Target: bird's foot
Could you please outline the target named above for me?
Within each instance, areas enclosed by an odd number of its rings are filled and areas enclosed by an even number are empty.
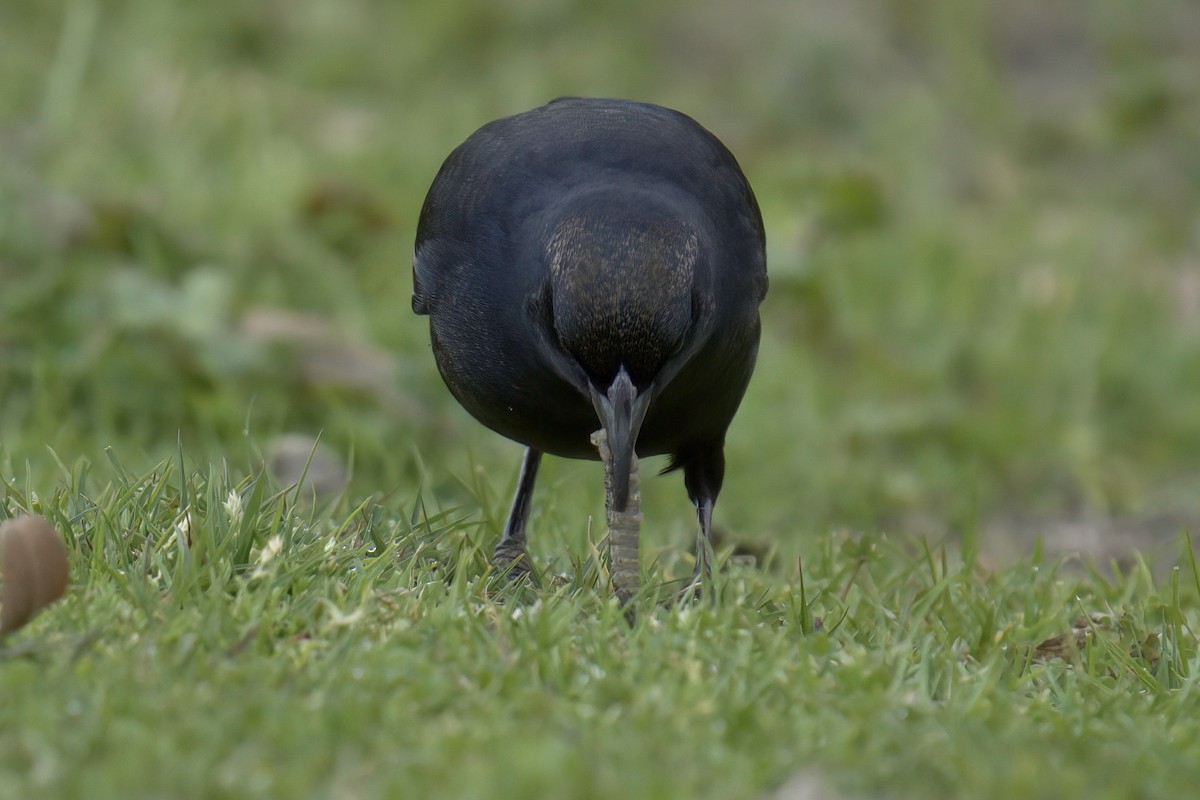
[[[703,569],[698,566],[691,578],[678,593],[677,598],[679,602],[684,603],[698,602],[704,595],[706,586],[711,588],[712,582],[711,570]]]
[[[523,543],[506,540],[499,543],[493,553],[492,562],[498,574],[511,582],[515,582],[525,579],[534,580],[535,576]]]
[[[697,540],[695,559],[695,564],[691,581],[683,591],[682,595],[698,601],[701,597],[703,586],[707,584],[711,585],[713,574],[712,564],[715,559],[712,545],[708,536],[702,531]]]
[[[688,605],[699,602],[702,598],[703,592],[702,582],[699,579],[693,578],[677,594],[675,599],[677,604],[682,605]]]

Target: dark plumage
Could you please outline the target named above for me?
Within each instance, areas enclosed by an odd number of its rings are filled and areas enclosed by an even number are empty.
[[[440,371],[451,392],[474,417],[495,431],[528,446],[517,493],[497,556],[510,561],[524,553],[525,526],[540,454],[597,459],[589,434],[603,426],[613,452],[613,499],[618,511],[626,508],[631,457],[670,453],[669,470],[680,468],[707,541],[712,509],[724,477],[724,436],[751,377],[760,334],[758,307],[767,290],[763,224],[755,197],[735,159],[722,143],[688,116],[659,106],[620,100],[569,98],[485,125],[449,155],[435,179],[422,208],[415,245],[413,309],[430,317],[432,347]]]

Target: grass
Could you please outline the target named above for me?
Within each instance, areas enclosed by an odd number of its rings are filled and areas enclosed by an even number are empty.
[[[7,486],[7,508],[44,512],[66,532],[80,586],[30,632],[0,651],[4,666],[3,791],[16,796],[503,796],[752,797],[798,770],[816,770],[845,788],[926,797],[1166,796],[1186,793],[1196,779],[1196,602],[1200,576],[1192,560],[1164,586],[1142,564],[1115,579],[1068,576],[1037,560],[991,574],[933,548],[914,549],[885,538],[824,538],[800,565],[767,572],[733,565],[719,578],[712,599],[694,606],[646,605],[632,628],[602,582],[603,568],[590,557],[549,580],[533,601],[488,573],[479,527],[463,524],[461,512],[372,506],[302,509],[260,475],[234,481],[219,467],[185,473],[170,461],[141,476],[127,472],[92,495],[85,468],[65,475],[53,498],[37,500]],[[1085,642],[1048,659],[1035,646],[1066,630],[1081,613]]]
[[[11,0],[0,10],[0,516],[46,514],[66,537],[74,580],[66,599],[0,645],[0,796],[763,797],[796,776],[816,781],[825,797],[1188,797],[1200,778],[1195,685],[1200,581],[1185,530],[1197,519],[1195,454],[1200,446],[1200,289],[1198,23],[1191,3],[1011,5],[933,0],[902,4],[764,4],[744,13],[719,2],[612,3],[594,10],[543,0],[506,10],[489,3],[202,4]],[[728,541],[770,551],[762,569],[729,557],[706,601],[686,608],[666,603],[674,579],[690,573],[691,512],[677,478],[644,480],[646,596],[632,628],[610,599],[596,545],[601,492],[597,465],[548,461],[535,500],[531,548],[545,580],[539,590],[506,588],[486,567],[515,477],[519,449],[481,429],[450,400],[432,365],[423,321],[408,312],[410,246],[423,193],[446,152],[484,121],[569,93],[648,98],[689,111],[731,144],[755,186],[767,220],[771,281],[759,369],[728,442],[728,477],[716,519]],[[292,431],[320,437],[348,467],[347,489],[314,503],[269,470],[273,440]],[[1050,534],[1059,522],[1095,524],[1146,555],[1063,562]]]

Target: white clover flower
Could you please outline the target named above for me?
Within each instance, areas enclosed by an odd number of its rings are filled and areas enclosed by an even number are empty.
[[[282,537],[278,533],[269,539],[259,555],[258,562],[264,565],[277,556],[282,549],[283,543]]]
[[[228,496],[223,504],[233,526],[240,525],[243,515],[244,509],[241,495],[235,490],[230,490]]]
[[[276,534],[270,538],[260,550],[256,549],[251,551],[251,556],[257,563],[250,577],[253,580],[268,575],[269,571],[267,565],[281,552],[283,545],[282,535]]]
[[[191,544],[191,538],[192,532],[196,526],[196,521],[189,507],[183,511],[176,519],[173,530],[173,538],[175,544],[185,549],[189,548]]]

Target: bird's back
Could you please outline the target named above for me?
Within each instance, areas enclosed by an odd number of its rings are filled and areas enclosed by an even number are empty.
[[[417,295],[436,294],[441,273],[459,266],[423,257],[425,248],[439,240],[495,245],[508,242],[522,222],[539,217],[573,191],[606,184],[644,187],[649,191],[664,191],[694,200],[707,214],[711,223],[744,247],[736,254],[760,295],[766,292],[765,262],[761,248],[764,229],[756,200],[734,157],[720,141],[688,116],[659,106],[622,100],[563,98],[531,111],[497,120],[480,128],[446,159],[423,205],[416,240]],[[525,270],[524,265],[508,263],[515,270]]]

